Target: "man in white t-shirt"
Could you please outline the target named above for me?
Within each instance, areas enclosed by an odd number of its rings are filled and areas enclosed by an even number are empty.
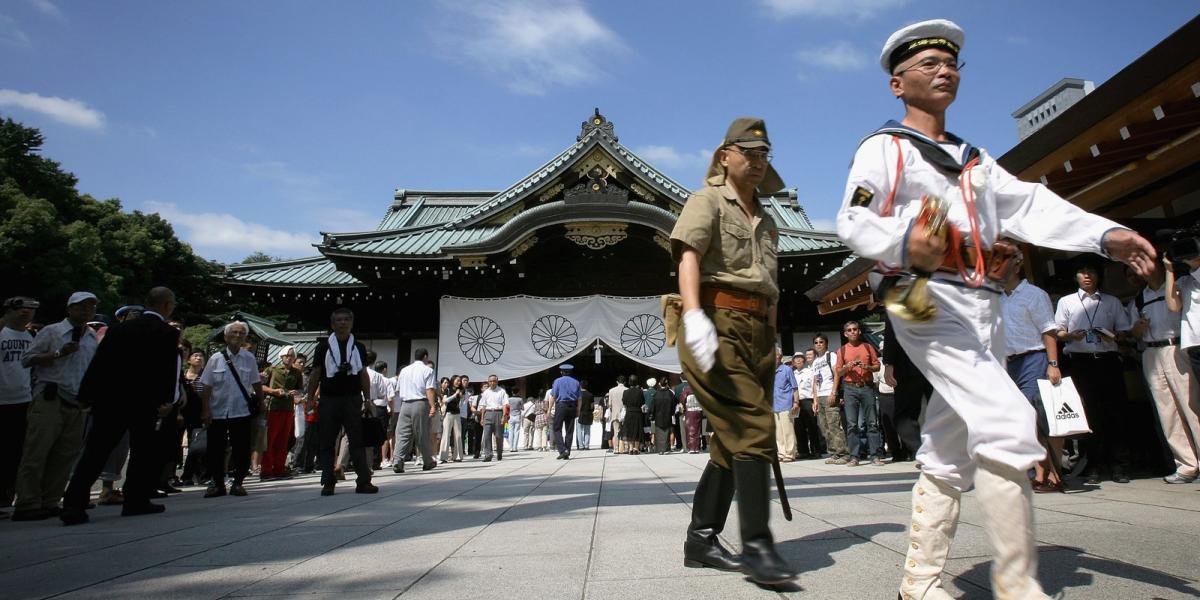
[[[23,365],[21,361],[33,342],[33,337],[26,329],[39,306],[38,301],[28,297],[19,296],[6,299],[3,305],[3,321],[0,327],[0,505],[11,506],[13,500],[16,475],[21,458],[27,423],[27,415],[32,397],[31,388],[30,368]]]
[[[424,461],[422,470],[427,471],[435,468],[437,464],[433,457],[430,433],[430,419],[435,411],[437,383],[428,352],[425,348],[418,348],[414,353],[415,361],[402,369],[398,375],[396,392],[391,401],[392,411],[399,413],[395,436],[393,471],[397,473],[404,473],[404,459],[415,444]]]
[[[809,364],[812,372],[815,399],[812,409],[817,416],[825,436],[829,456],[826,460],[826,464],[844,465],[849,462],[848,448],[845,431],[842,427],[840,403],[834,394],[834,386],[838,364],[837,355],[828,351],[828,338],[823,334],[817,334],[813,339],[815,353],[814,360]]]

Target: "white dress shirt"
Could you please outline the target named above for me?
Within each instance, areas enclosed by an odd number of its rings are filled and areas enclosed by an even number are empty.
[[[1115,334],[1121,331],[1127,331],[1132,325],[1127,311],[1116,297],[1099,292],[1088,294],[1081,289],[1059,298],[1055,318],[1058,328],[1069,333],[1094,328],[1104,328]],[[1090,343],[1085,340],[1073,340],[1067,343],[1064,348],[1067,353],[1096,353],[1117,351],[1117,344],[1098,335],[1096,342]]]
[[[1151,289],[1148,284],[1139,294],[1142,299],[1143,305],[1139,315],[1136,299],[1129,302],[1127,308],[1131,322],[1143,317],[1147,319],[1148,325],[1142,335],[1141,341],[1148,342],[1160,342],[1180,337],[1180,314],[1169,312],[1165,300],[1165,283],[1159,289]]]
[[[1187,276],[1177,279],[1176,283],[1182,297],[1181,334],[1181,348],[1200,346],[1200,268],[1194,270]]]
[[[479,410],[502,410],[508,399],[508,394],[501,385],[496,387],[487,389],[482,393],[479,402]]]
[[[76,352],[63,355],[46,364],[34,367],[33,374],[36,381],[32,389],[33,397],[39,397],[46,384],[52,382],[58,384],[59,395],[73,401],[78,392],[81,381],[96,351],[98,343],[95,333],[90,327],[83,325],[79,341],[79,348]],[[44,327],[35,338],[21,364],[28,364],[33,355],[57,352],[66,344],[72,341],[74,327],[68,319]]]
[[[807,366],[802,369],[794,370],[794,376],[799,397],[802,400],[808,400],[813,398],[813,372],[811,366]]]
[[[1002,294],[1000,298],[1002,324],[1004,329],[1006,348],[1003,355],[1009,356],[1046,349],[1041,337],[1043,333],[1056,331],[1058,326],[1055,320],[1049,295],[1041,289],[1023,279],[1012,292]]]
[[[417,360],[401,370],[397,377],[397,387],[394,397],[397,402],[427,399],[426,391],[430,389],[437,389],[437,383],[433,369],[421,360]]]
[[[367,367],[368,374],[370,381],[371,399],[375,406],[385,407],[395,394],[394,387],[391,379],[369,367]]]
[[[245,396],[238,388],[236,380],[229,371],[230,367],[220,351],[210,357],[200,377],[201,383],[212,391],[209,401],[210,412],[213,419],[230,419],[249,416],[249,408]],[[257,363],[253,355],[245,350],[231,354],[233,366],[237,371],[247,395],[253,396],[253,384],[261,382]]]

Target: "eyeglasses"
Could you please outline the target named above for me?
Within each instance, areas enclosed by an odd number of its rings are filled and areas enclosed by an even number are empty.
[[[764,150],[747,150],[735,145],[726,146],[726,150],[732,150],[744,156],[749,161],[754,162],[756,161],[769,162],[773,159],[773,155]]]
[[[899,71],[894,75],[900,75],[909,71],[916,70],[926,75],[935,75],[944,67],[951,71],[956,73],[965,68],[966,62],[960,62],[955,58],[938,59],[938,58],[929,57],[920,61],[911,67]]]

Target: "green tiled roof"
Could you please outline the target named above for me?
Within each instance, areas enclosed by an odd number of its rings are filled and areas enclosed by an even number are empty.
[[[366,287],[358,279],[340,271],[323,255],[301,259],[240,265],[234,265],[227,268],[226,279],[235,283],[253,285],[296,287],[305,286],[330,287]]]
[[[384,231],[446,223],[454,221],[468,213],[481,203],[493,197],[495,192],[458,192],[397,190],[395,200],[378,227],[377,231]]]
[[[376,230],[352,233],[325,233],[323,242],[318,247],[324,256],[290,261],[230,267],[227,277],[233,284],[293,287],[366,287],[359,279],[337,270],[326,256],[373,256],[398,259],[424,259],[452,257],[458,254],[488,254],[518,242],[521,227],[532,229],[564,222],[564,200],[548,202],[527,208],[500,226],[487,220],[517,205],[529,196],[544,191],[548,183],[598,149],[625,168],[638,183],[668,198],[675,210],[683,206],[691,192],[618,143],[610,124],[590,128],[586,125],[576,142],[509,188],[499,193],[476,191],[429,191],[397,190],[394,201]],[[797,203],[796,190],[783,190],[760,199],[780,228],[779,251],[782,257],[840,252],[846,249],[833,232],[815,231],[805,211]],[[580,220],[602,218],[623,219],[668,232],[675,218],[673,213],[632,198],[627,204],[598,209],[594,206],[569,214]]]
[[[345,240],[335,237],[331,239],[329,245],[323,248],[326,253],[341,254],[345,253],[401,256],[428,257],[442,254],[443,248],[447,246],[478,241],[487,238],[500,227],[489,225],[466,229],[450,229],[440,226],[435,226],[412,230],[403,230],[376,234],[371,236]]]

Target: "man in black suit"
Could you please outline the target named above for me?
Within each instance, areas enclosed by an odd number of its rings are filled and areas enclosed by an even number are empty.
[[[176,305],[174,293],[166,287],[154,287],[148,294],[145,304],[147,310],[140,316],[115,325],[108,330],[83,378],[78,398],[83,405],[91,407],[93,421],[82,456],[75,469],[64,498],[61,520],[68,526],[88,521],[86,510],[91,488],[102,470],[110,452],[127,430],[130,435],[130,459],[124,486],[125,498],[122,517],[162,512],[166,507],[149,502],[157,477],[154,437],[157,421],[167,415],[174,404],[180,400],[179,375],[178,330],[167,323]]]

